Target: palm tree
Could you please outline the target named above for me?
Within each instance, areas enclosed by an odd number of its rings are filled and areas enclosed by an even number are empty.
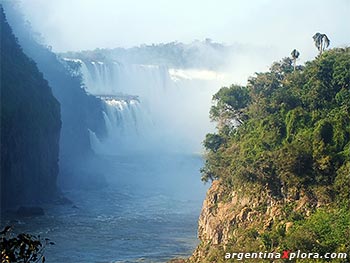
[[[320,53],[318,54],[322,55],[322,52],[330,45],[330,41],[326,34],[322,34],[318,32],[313,36],[313,37],[315,44]]]
[[[293,60],[294,72],[296,68],[296,61],[300,54],[300,52],[295,49],[291,52],[292,60]]]

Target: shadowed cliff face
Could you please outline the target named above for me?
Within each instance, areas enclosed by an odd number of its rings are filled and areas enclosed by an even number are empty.
[[[46,201],[56,196],[56,180],[58,173],[59,137],[61,128],[60,113],[60,105],[53,95],[47,82],[37,68],[34,62],[24,54],[6,20],[2,7],[0,13],[1,31],[1,130],[1,209],[12,208],[17,205],[26,205]]]
[[[78,170],[85,165],[88,159],[93,158],[93,153],[90,146],[89,129],[98,135],[103,137],[105,132],[101,101],[96,97],[88,95],[82,88],[82,84],[81,79],[77,76],[72,76],[71,72],[67,69],[65,65],[50,48],[41,43],[40,35],[34,32],[30,26],[26,23],[24,18],[18,9],[16,5],[9,1],[0,1],[3,5],[8,21],[12,28],[24,53],[30,58],[34,60],[39,70],[43,73],[43,77],[47,80],[52,90],[53,95],[59,102],[61,106],[61,112],[62,126],[59,145],[60,149],[59,156],[59,164],[60,170],[59,183],[66,184],[66,182],[77,179],[75,177],[79,174]]]

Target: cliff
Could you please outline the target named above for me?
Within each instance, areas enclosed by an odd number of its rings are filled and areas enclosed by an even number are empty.
[[[238,191],[232,190],[228,197],[226,194],[227,188],[219,181],[214,181],[207,194],[198,223],[198,237],[202,241],[191,257],[189,262],[224,262],[226,253],[243,252],[264,252],[267,248],[261,238],[266,231],[268,232],[275,228],[284,233],[288,233],[294,224],[293,220],[288,213],[290,212],[304,216],[309,216],[317,205],[317,201],[302,193],[298,200],[285,199],[277,200],[263,191],[254,196],[243,191]],[[296,208],[287,212],[286,207],[292,206]]]
[[[54,95],[61,105],[61,112],[62,126],[60,144],[60,170],[59,183],[62,185],[80,185],[85,178],[81,169],[94,155],[90,143],[89,129],[93,131],[101,137],[105,135],[105,125],[102,111],[103,109],[101,102],[98,98],[87,94],[82,86],[83,85],[80,76],[74,75],[68,66],[52,51],[50,47],[44,45],[42,40],[38,34],[33,31],[28,23],[27,24],[19,11],[16,3],[5,1],[3,3],[8,19],[9,23],[12,27],[25,54],[35,61],[35,62],[52,89]]]
[[[34,62],[27,57],[23,52],[6,20],[2,7],[0,11],[1,35],[1,142],[1,211],[19,205],[30,205],[48,201],[57,195],[56,182],[58,171],[59,140],[61,124],[60,117],[60,105],[53,95],[51,89]]]
[[[198,233],[200,243],[191,257],[183,262],[209,263],[214,262],[236,262],[231,253],[262,252],[270,252],[283,254],[283,251],[314,253],[321,258],[328,253],[346,253],[349,257],[350,247],[350,109],[350,48],[329,50],[305,65],[293,69],[292,59],[287,58],[273,64],[269,72],[259,73],[250,79],[247,86],[237,86],[225,87],[213,96],[214,104],[210,113],[212,119],[218,123],[218,133],[207,135],[204,144],[207,150],[205,165],[202,169],[203,181],[211,180],[212,184],[205,199],[199,220]],[[263,259],[244,259],[243,262],[282,262],[282,259]],[[349,262],[344,258],[336,258],[332,262]],[[302,259],[294,259],[290,262],[302,262]]]

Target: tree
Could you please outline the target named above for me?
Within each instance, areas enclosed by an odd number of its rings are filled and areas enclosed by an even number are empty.
[[[242,110],[249,104],[251,98],[250,98],[248,90],[246,87],[236,85],[232,85],[229,87],[223,87],[213,96],[213,100],[214,104],[211,108],[210,112],[210,116],[213,121],[218,121],[220,127],[227,125],[233,121],[233,120],[240,124],[242,123],[243,114]]]
[[[214,152],[218,152],[217,151],[220,147],[224,141],[224,140],[220,135],[216,134],[208,133],[206,136],[205,140],[203,142],[203,146],[204,144],[205,148],[210,150]]]
[[[39,236],[35,236],[28,234],[22,233],[15,236],[11,231],[13,226],[6,226],[0,233],[1,263],[9,263],[13,262],[22,263],[45,263],[44,251],[47,245],[54,245],[54,242],[50,242],[47,238],[43,241]]]
[[[294,72],[296,68],[296,61],[300,54],[299,51],[298,52],[295,48],[291,53],[292,58],[293,60],[293,62]]]
[[[326,34],[322,34],[318,32],[313,36],[313,37],[315,44],[320,53],[318,54],[322,55],[322,52],[330,45],[330,41]]]

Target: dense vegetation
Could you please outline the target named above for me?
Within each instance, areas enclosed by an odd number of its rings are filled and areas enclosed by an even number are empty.
[[[232,238],[230,252],[240,247],[244,251],[277,251],[285,249],[324,253],[329,252],[350,252],[350,48],[336,48],[322,53],[315,60],[294,68],[292,59],[288,58],[273,64],[269,72],[259,73],[249,79],[247,86],[234,85],[222,88],[213,98],[214,104],[210,112],[211,118],[218,123],[218,133],[208,134],[204,142],[207,152],[205,165],[202,171],[204,181],[218,179],[225,188],[227,202],[229,203],[232,191],[242,190],[246,195],[260,195],[265,192],[274,200],[283,204],[280,217],[267,227],[257,225],[236,231],[241,231],[240,245]],[[296,209],[296,203],[302,194],[308,197],[304,210]],[[213,249],[212,258],[219,262],[223,254]],[[266,211],[263,201],[255,210]],[[286,231],[286,221],[292,227]]]
[[[56,194],[56,180],[58,173],[59,137],[61,128],[60,113],[60,105],[53,95],[50,87],[39,71],[35,63],[24,54],[6,20],[3,10],[0,4],[1,48],[1,146],[1,179],[1,206],[1,210],[12,208],[16,205],[37,203],[54,198]]]

